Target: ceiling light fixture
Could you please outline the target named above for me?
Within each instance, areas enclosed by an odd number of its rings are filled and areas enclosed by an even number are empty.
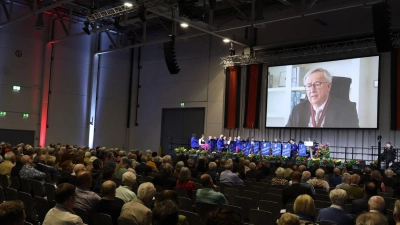
[[[224,41],[222,42],[229,43],[230,41],[230,40],[226,38],[222,40]]]
[[[128,7],[132,7],[133,5],[133,4],[129,2],[125,2],[127,3],[124,3],[124,6]]]
[[[179,25],[183,28],[187,28],[189,25],[186,23],[182,23]]]

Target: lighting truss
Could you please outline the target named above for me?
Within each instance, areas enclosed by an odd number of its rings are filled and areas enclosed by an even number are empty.
[[[106,19],[108,19],[120,16],[126,14],[142,10],[145,8],[147,8],[162,4],[165,2],[161,0],[139,0],[132,3],[132,6],[128,6],[124,5],[119,6],[105,10],[91,14],[91,15],[87,16],[87,19],[90,23]]]
[[[375,40],[372,36],[371,38],[356,39],[352,40],[333,43],[316,45],[297,48],[292,48],[269,51],[265,50],[256,51],[252,54],[247,54],[221,57],[221,61],[220,65],[224,67],[264,63],[270,65],[286,63],[300,63],[312,60],[330,60],[336,58],[339,53],[342,58],[356,57],[372,55],[377,55]],[[400,34],[394,34],[394,47],[400,47]]]

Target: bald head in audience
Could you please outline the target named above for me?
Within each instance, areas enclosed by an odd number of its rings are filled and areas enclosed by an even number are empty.
[[[203,174],[202,176],[201,174],[200,181],[201,183],[204,188],[214,188],[214,186],[211,176],[207,174]]]
[[[102,197],[104,198],[115,199],[116,189],[116,185],[113,181],[109,180],[106,180],[102,185],[101,189]]]
[[[91,172],[86,171],[82,171],[77,174],[77,187],[85,189],[85,188],[89,189],[91,186],[92,177],[90,173]]]
[[[334,175],[336,176],[340,176],[341,172],[339,168],[335,167],[333,170]]]
[[[21,157],[21,162],[23,165],[27,165],[30,166],[32,162],[32,160],[30,156],[29,155],[25,155]]]

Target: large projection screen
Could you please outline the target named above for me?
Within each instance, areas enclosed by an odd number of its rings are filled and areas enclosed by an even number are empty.
[[[282,128],[286,127],[291,128],[347,128],[378,129],[378,96],[379,66],[379,56],[374,56],[370,57],[356,58],[341,60],[291,65],[287,65],[268,67],[267,88],[266,128]],[[328,79],[332,79],[330,83]]]

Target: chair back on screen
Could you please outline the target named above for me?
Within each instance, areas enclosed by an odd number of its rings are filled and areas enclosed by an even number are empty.
[[[350,101],[349,96],[350,88],[351,82],[352,84],[352,79],[347,77],[339,77],[336,76],[332,77],[332,86],[330,92],[331,95],[334,96],[339,99],[346,101]]]

